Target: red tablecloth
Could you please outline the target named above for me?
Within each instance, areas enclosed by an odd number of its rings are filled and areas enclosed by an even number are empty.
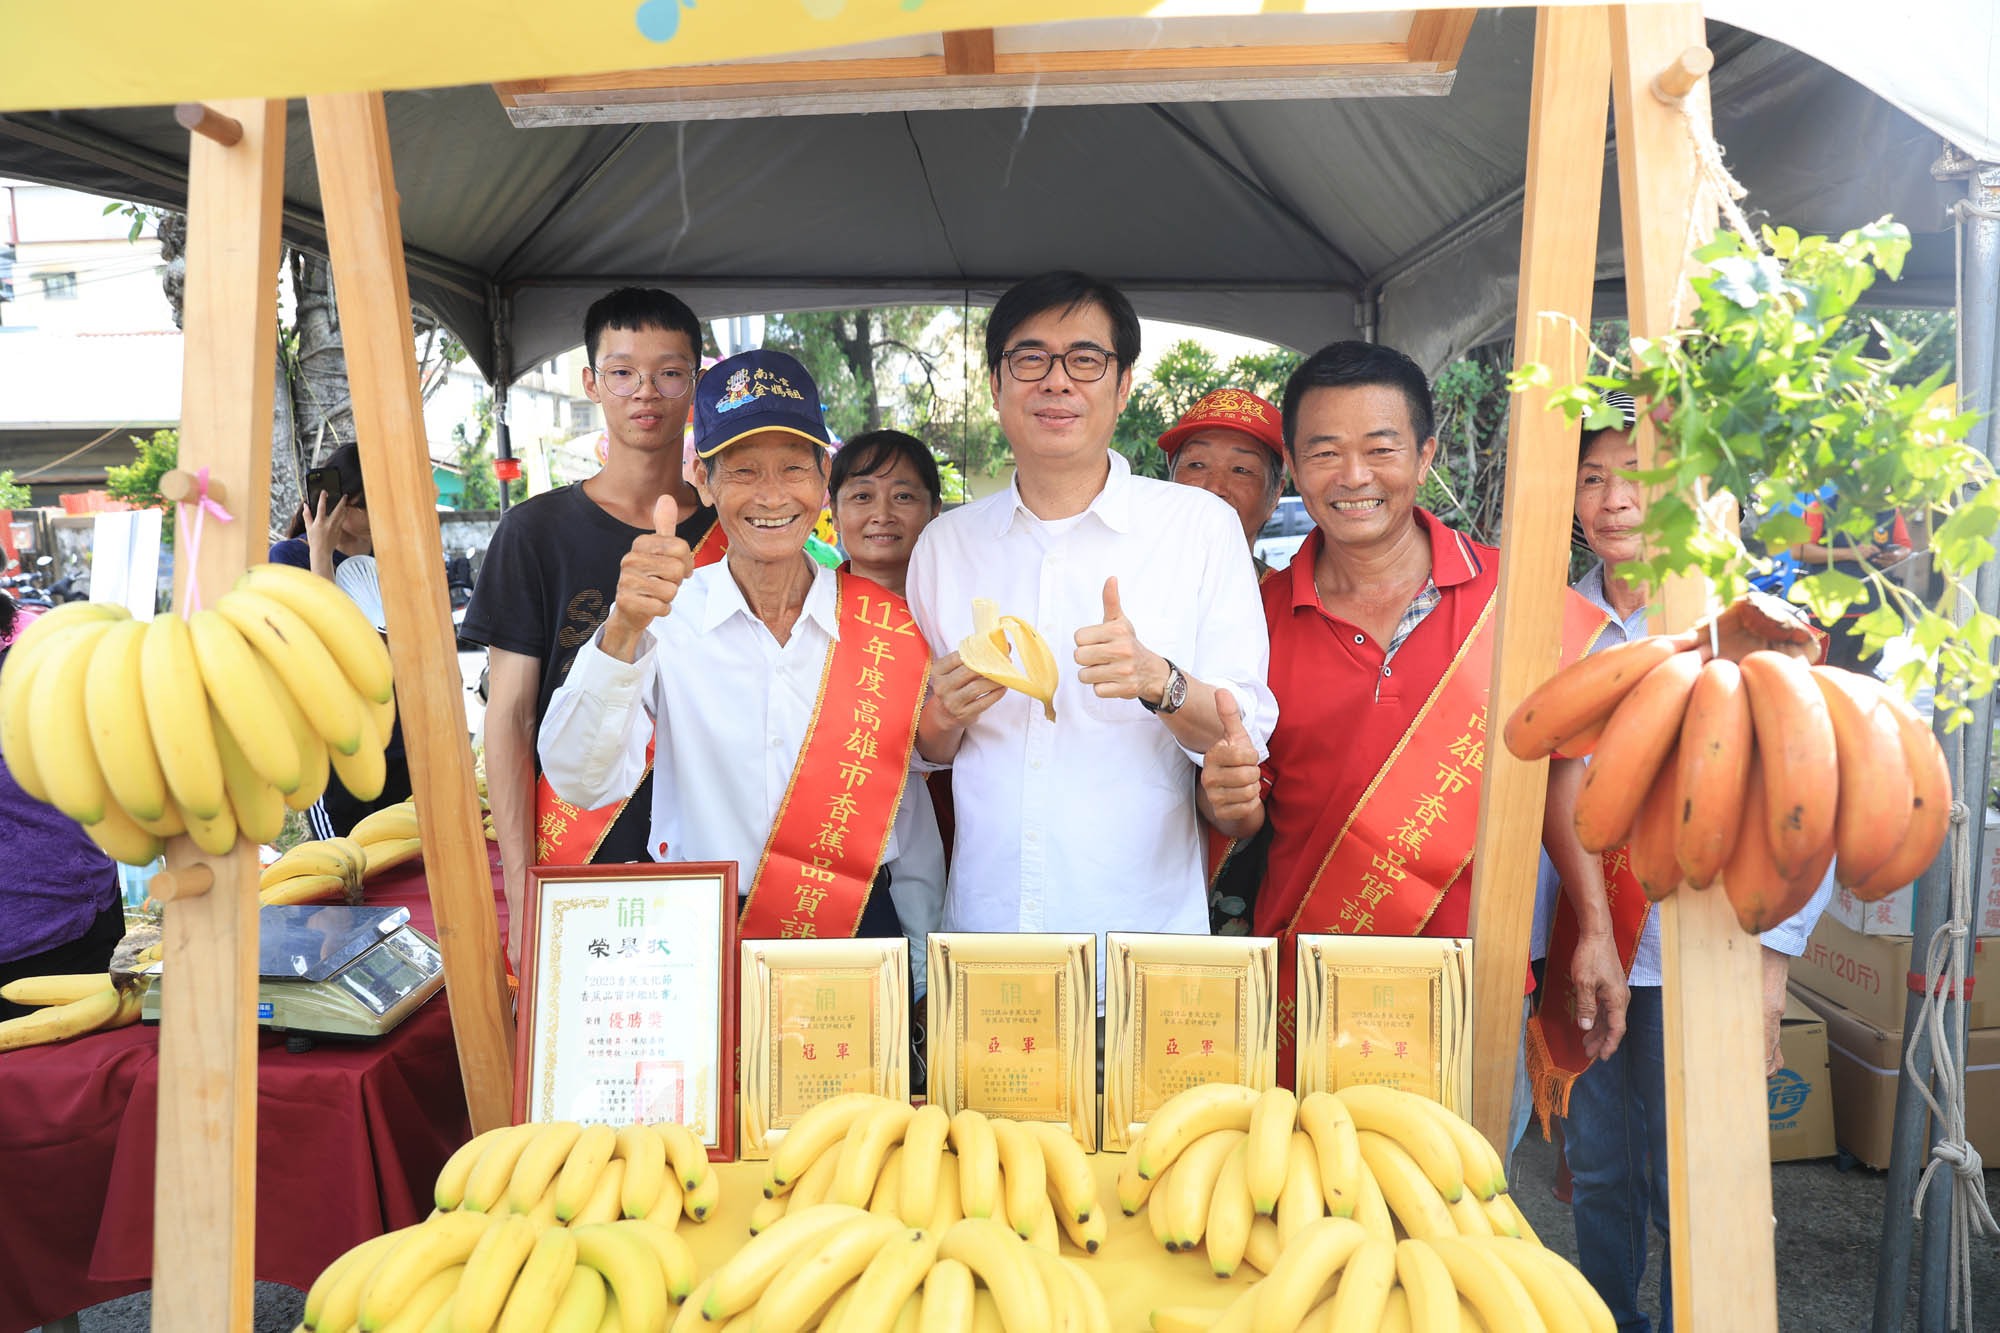
[[[65,1043],[0,1054],[0,1333],[17,1333],[98,1302],[150,1286],[158,1061],[157,1028],[142,1024]],[[256,1277],[305,1288],[332,1258],[369,1236],[416,1221],[430,1210],[429,1193],[437,1171],[470,1131],[445,997],[439,993],[386,1038],[374,1043],[321,1042],[305,1054],[289,1054],[280,1036],[263,1037],[259,1061]],[[368,885],[368,904],[408,906],[417,929],[435,934],[421,867],[411,866]]]

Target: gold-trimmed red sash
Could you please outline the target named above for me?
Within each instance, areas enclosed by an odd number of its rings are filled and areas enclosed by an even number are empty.
[[[815,710],[758,866],[740,922],[741,938],[851,937],[858,926],[885,849],[907,778],[931,657],[903,598],[862,577],[836,572],[839,633],[828,653]]]
[[[1527,1025],[1526,1059],[1534,1106],[1546,1137],[1551,1116],[1567,1116],[1571,1088],[1592,1062],[1583,1045],[1583,1034],[1576,1021],[1576,987],[1571,970],[1581,927],[1566,893],[1558,893],[1546,959],[1541,1004]],[[1622,969],[1628,978],[1652,905],[1631,868],[1627,847],[1620,847],[1600,854],[1614,942]]]
[[[607,834],[627,807],[629,796],[595,809],[583,809],[557,796],[545,776],[538,775],[535,790],[536,864],[571,866],[590,864]],[[718,520],[693,547],[695,569],[718,562],[727,551],[727,538]],[[649,738],[641,784],[651,771],[654,758],[654,741]],[[665,848],[655,849],[656,858],[664,856]]]
[[[1296,938],[1300,933],[1418,936],[1472,859],[1476,843],[1492,663],[1492,634],[1496,589],[1406,731],[1351,810],[1323,810],[1307,846],[1326,844],[1327,850],[1280,937],[1279,1069],[1290,1070],[1296,1013]],[[1586,654],[1610,622],[1589,600],[1571,592],[1564,601],[1561,661],[1564,666]]]

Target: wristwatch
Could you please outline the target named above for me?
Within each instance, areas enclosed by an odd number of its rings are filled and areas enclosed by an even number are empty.
[[[1155,703],[1141,697],[1140,702],[1149,712],[1164,716],[1177,712],[1187,701],[1188,679],[1184,673],[1167,659],[1167,679],[1161,702]]]

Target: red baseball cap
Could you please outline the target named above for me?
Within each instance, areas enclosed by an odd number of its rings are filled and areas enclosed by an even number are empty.
[[[1204,429],[1222,428],[1236,430],[1248,435],[1266,447],[1282,462],[1283,452],[1281,416],[1277,408],[1254,393],[1234,388],[1221,388],[1205,394],[1169,429],[1158,437],[1158,446],[1171,457],[1190,436]]]

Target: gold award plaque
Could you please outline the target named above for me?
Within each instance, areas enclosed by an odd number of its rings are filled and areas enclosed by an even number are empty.
[[[1395,1086],[1433,1098],[1465,1116],[1470,1113],[1472,1063],[1471,940],[1461,939],[1323,935],[1300,937],[1298,955],[1299,1027],[1295,1069],[1297,1093],[1369,1083]]]
[[[929,940],[928,1011],[931,1046],[929,1098],[952,1113],[967,1107],[1015,1120],[1043,1121],[1067,1126],[1087,1151],[1095,1150],[1095,937],[1087,934],[932,934]]]
[[[787,1128],[819,1102],[847,1092],[864,1091],[901,1099],[909,1097],[907,941],[898,939],[750,940],[741,943],[741,1106],[738,1156],[747,1160],[765,1159]]]
[[[1123,1152],[1167,1100],[1190,1087],[1213,1082],[1233,1082],[1266,1089],[1276,1082],[1276,940],[1271,938],[1190,936],[1112,932],[1106,936],[1106,1059],[1102,1147]]]

